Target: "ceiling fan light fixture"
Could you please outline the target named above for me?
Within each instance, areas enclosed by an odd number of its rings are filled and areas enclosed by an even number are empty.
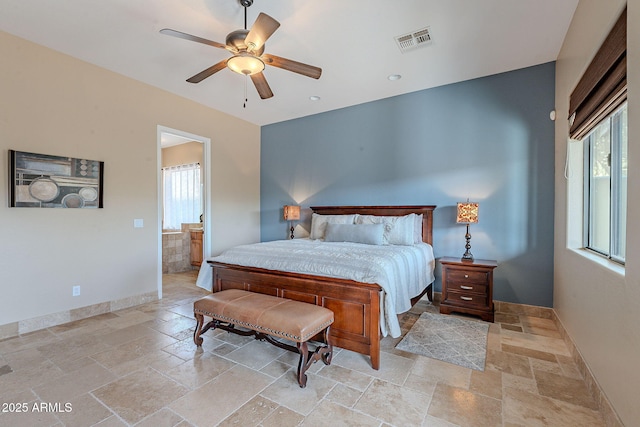
[[[227,63],[228,68],[235,72],[239,74],[246,75],[251,75],[259,73],[263,71],[265,67],[264,62],[259,58],[253,55],[246,53],[242,53],[235,55],[228,60]]]
[[[199,83],[226,68],[238,74],[249,76],[261,99],[267,99],[274,96],[263,72],[266,64],[271,66],[312,78],[319,79],[322,73],[321,68],[277,56],[264,53],[266,42],[280,26],[279,22],[265,13],[260,13],[251,28],[247,30],[247,8],[252,4],[254,0],[234,0],[239,2],[244,8],[244,29],[238,29],[227,34],[225,44],[220,43],[200,37],[168,28],[162,29],[159,33],[227,50],[233,54],[230,58],[222,60],[187,79],[187,83]],[[245,91],[247,83],[248,79],[245,79]]]

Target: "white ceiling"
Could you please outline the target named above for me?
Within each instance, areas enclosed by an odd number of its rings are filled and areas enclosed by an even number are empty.
[[[227,33],[244,27],[244,10],[236,0],[0,0],[0,29],[7,32],[187,98],[258,125],[264,125],[456,82],[553,61],[557,56],[578,0],[300,0],[256,0],[248,10],[248,27],[252,25],[259,12],[267,13],[282,24],[267,42],[265,52],[321,67],[324,74],[317,80],[268,66],[264,73],[275,96],[261,101],[250,80],[247,87],[248,103],[244,109],[245,77],[225,69],[198,84],[186,83],[186,79],[230,55],[226,50],[159,34],[161,28],[170,28],[223,43]],[[403,54],[396,45],[395,37],[429,26],[433,41],[424,47]],[[400,74],[402,78],[393,82],[387,79],[390,74]],[[309,96],[320,96],[320,101],[310,101]]]

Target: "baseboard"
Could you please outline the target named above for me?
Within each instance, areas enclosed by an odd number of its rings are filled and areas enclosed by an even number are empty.
[[[624,426],[599,384],[586,363],[580,352],[564,327],[555,310],[553,310],[553,320],[556,325],[559,332],[566,344],[578,369],[586,383],[589,391],[594,399],[597,403],[600,411],[605,421],[605,425],[609,427],[624,427]]]
[[[0,340],[17,336],[59,325],[107,313],[116,311],[154,301],[159,298],[156,291],[124,298],[108,302],[100,303],[56,313],[2,325],[0,325]]]

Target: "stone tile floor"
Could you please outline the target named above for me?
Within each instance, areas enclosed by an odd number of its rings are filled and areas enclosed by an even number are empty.
[[[77,426],[275,426],[481,426],[603,426],[604,421],[552,320],[496,312],[496,323],[490,325],[485,372],[481,372],[395,350],[398,339],[384,338],[380,371],[371,369],[365,356],[337,349],[330,367],[318,362],[310,368],[307,388],[299,389],[295,376],[297,355],[256,340],[219,331],[206,332],[202,349],[193,344],[192,302],[207,292],[195,287],[195,273],[165,274],[163,300],[62,325],[0,341],[0,427]],[[401,319],[405,334],[423,311],[438,311],[424,299]]]

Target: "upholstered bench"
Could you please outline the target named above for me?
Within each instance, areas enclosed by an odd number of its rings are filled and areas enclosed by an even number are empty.
[[[306,370],[320,358],[328,366],[331,361],[333,348],[330,339],[329,330],[334,318],[333,312],[327,308],[302,302],[236,289],[227,289],[204,297],[194,302],[194,313],[197,323],[194,333],[194,341],[197,346],[201,346],[203,342],[201,335],[211,328],[218,328],[245,336],[254,335],[256,339],[263,340],[284,349],[300,354],[297,375],[300,387],[305,388],[307,379]],[[307,341],[321,332],[326,345],[318,345],[313,352],[309,352]],[[283,338],[296,343],[296,347],[274,338]],[[210,316],[213,320],[204,325],[204,316]]]

